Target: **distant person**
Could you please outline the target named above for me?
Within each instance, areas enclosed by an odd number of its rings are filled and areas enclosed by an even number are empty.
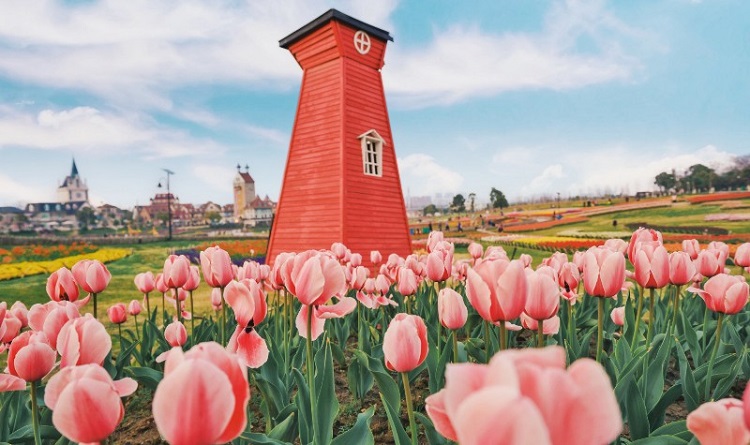
[[[432,232],[433,230],[432,222],[431,221],[428,225],[428,228],[429,232]]]
[[[457,226],[457,231],[459,232],[463,232],[462,224],[459,222]]]
[[[612,223],[613,228],[614,227],[617,227],[618,223],[618,222],[615,218]]]

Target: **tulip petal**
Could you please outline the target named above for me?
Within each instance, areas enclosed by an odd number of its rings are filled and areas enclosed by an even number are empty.
[[[124,409],[118,395],[108,383],[86,378],[74,381],[67,385],[60,395],[53,413],[52,419],[56,429],[66,437],[76,442],[82,442],[86,443],[99,442],[107,438],[115,429],[124,415]],[[87,413],[83,417],[81,413]]]
[[[18,377],[8,374],[4,373],[0,373],[0,392],[17,391],[26,391],[26,381]]]
[[[308,319],[308,314],[309,306],[303,304],[296,318],[295,322],[299,335],[303,338],[307,339]],[[313,311],[311,331],[312,339],[314,342],[324,331],[325,323],[325,319],[320,318],[315,315],[315,311]]]

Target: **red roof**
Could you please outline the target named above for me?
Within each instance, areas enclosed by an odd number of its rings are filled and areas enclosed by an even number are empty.
[[[239,174],[242,178],[245,183],[254,183],[254,180],[249,173],[245,172],[238,172]]]

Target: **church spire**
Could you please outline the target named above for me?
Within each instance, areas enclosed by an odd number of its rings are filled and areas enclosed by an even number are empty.
[[[75,177],[79,175],[77,167],[75,161],[74,157],[72,163],[71,177]]]

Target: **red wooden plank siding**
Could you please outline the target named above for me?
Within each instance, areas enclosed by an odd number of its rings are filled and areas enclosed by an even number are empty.
[[[380,71],[383,65],[386,41],[371,37],[371,48],[365,56],[356,51],[353,41],[356,30],[347,24],[332,20],[291,44],[290,50],[304,71],[297,112],[294,124],[282,189],[267,254],[270,265],[280,252],[328,248],[334,242],[344,242],[352,251],[361,253],[367,265],[370,250],[380,250],[385,256],[394,252],[404,256],[411,252],[408,225]],[[364,175],[360,135],[374,129],[385,141],[382,156],[382,177]]]

